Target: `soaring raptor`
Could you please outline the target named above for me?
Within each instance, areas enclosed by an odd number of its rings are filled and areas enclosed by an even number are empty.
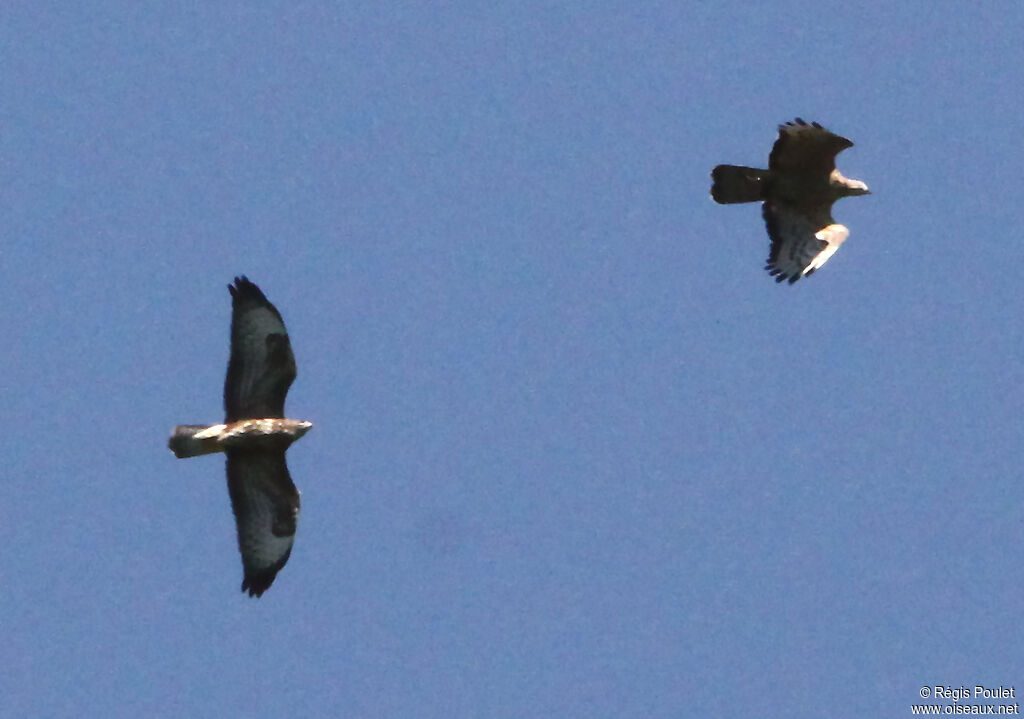
[[[312,427],[311,422],[284,419],[285,396],[296,375],[296,365],[287,332],[280,314],[257,286],[242,275],[227,287],[232,297],[231,348],[224,391],[225,423],[211,426],[191,425],[174,427],[168,447],[180,458],[219,452],[225,452],[228,488],[237,527],[238,540],[244,571],[242,590],[259,597],[268,589],[290,556],[300,507],[299,494],[289,475],[285,459],[286,449]]]
[[[831,205],[840,197],[870,194],[866,183],[845,178],[835,167],[836,154],[854,145],[850,140],[832,133],[815,122],[809,124],[798,118],[779,127],[779,135],[770,154],[768,170],[722,164],[713,169],[711,195],[715,201],[724,204],[763,201],[762,213],[772,242],[766,268],[778,283],[786,279],[791,284],[821,267],[848,237],[848,229],[834,221],[831,215]]]

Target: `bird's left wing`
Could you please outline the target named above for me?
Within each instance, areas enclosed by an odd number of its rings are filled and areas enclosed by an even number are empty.
[[[224,390],[226,417],[228,423],[242,419],[283,417],[286,393],[296,376],[296,365],[286,328],[279,312],[258,287],[242,275],[229,287],[232,297],[231,350]]]
[[[847,238],[849,233],[845,226],[835,223],[827,210],[810,215],[804,210],[778,202],[766,201],[763,205],[763,215],[771,241],[770,254],[765,268],[779,282],[786,280],[791,284],[804,276],[809,276],[826,262]]]
[[[236,521],[239,547],[244,567],[243,591],[248,591],[250,596],[260,596],[272,583],[289,558],[293,544],[300,504],[299,494],[290,477],[286,464],[284,451],[228,449],[227,454],[227,475],[229,492]]]
[[[769,156],[769,169],[774,171],[808,173],[827,175],[835,168],[835,157],[841,151],[854,145],[851,141],[829,131],[816,122],[808,123],[800,119],[780,125],[778,137]]]

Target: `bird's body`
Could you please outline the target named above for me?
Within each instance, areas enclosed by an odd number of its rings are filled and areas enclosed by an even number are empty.
[[[285,460],[285,450],[312,427],[312,423],[284,418],[284,398],[296,375],[295,363],[286,329],[279,313],[258,287],[243,276],[229,286],[232,297],[231,353],[224,391],[226,421],[217,425],[185,425],[174,428],[168,445],[178,458],[225,452],[229,493],[235,517],[244,570],[242,589],[252,596],[261,596],[290,557],[300,505],[298,492],[291,480]]]
[[[290,444],[303,436],[312,426],[311,422],[295,420],[273,418],[242,420],[228,424],[221,424],[209,426],[197,425],[175,426],[168,446],[178,459],[213,453],[224,452],[231,448],[255,450],[287,448]]]
[[[848,229],[834,221],[831,215],[832,204],[842,197],[869,194],[866,183],[846,178],[835,168],[835,156],[854,143],[830,132],[817,123],[809,124],[798,118],[779,127],[779,136],[771,152],[768,170],[730,165],[718,165],[712,172],[712,198],[722,204],[763,201],[763,214],[772,244],[766,269],[780,282],[787,279],[791,283],[821,267],[848,237]]]

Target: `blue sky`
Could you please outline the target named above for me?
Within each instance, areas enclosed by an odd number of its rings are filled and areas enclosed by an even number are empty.
[[[898,716],[909,713],[922,685],[1013,685],[1021,679],[1022,318],[1019,311],[1024,213],[1020,199],[1022,8],[1002,3],[724,3],[223,2],[190,7],[128,3],[8,3],[2,15],[0,230],[4,488],[1,698],[9,716],[208,717],[471,717]],[[164,444],[173,424],[220,421],[230,310],[227,282],[243,272],[260,285],[285,316],[299,365],[288,414],[316,425],[288,456],[304,501],[293,557],[261,601],[245,597],[221,458],[174,459]],[[720,207],[708,198],[708,171],[718,163],[763,165],[780,121],[814,119],[857,143],[838,158],[844,174],[868,182],[874,194],[836,204],[851,238],[819,273],[791,287],[775,285],[762,269],[769,245],[756,205]]]

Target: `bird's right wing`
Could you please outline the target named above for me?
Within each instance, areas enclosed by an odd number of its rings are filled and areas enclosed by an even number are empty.
[[[284,451],[257,451],[229,449],[227,453],[227,471],[228,487],[237,527],[238,542],[244,569],[243,591],[248,591],[250,596],[260,596],[272,583],[289,558],[297,525],[300,503],[299,494],[290,477],[286,464]]]
[[[770,254],[765,268],[779,282],[786,280],[791,284],[802,277],[810,275],[824,264],[847,238],[850,233],[846,227],[834,222],[829,212],[823,210],[810,216],[805,210],[767,200],[763,205],[763,215],[771,241]]]

